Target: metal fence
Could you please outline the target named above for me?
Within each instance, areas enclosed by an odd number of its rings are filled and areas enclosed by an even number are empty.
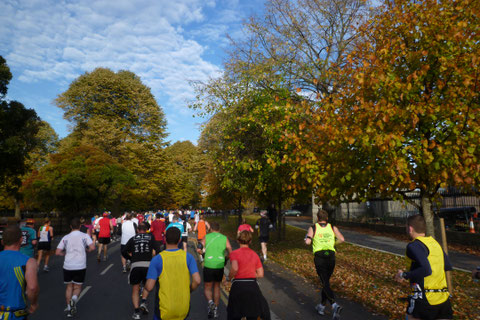
[[[341,221],[347,221],[367,223],[381,223],[391,225],[404,225],[408,216],[420,213],[418,207],[412,204],[412,202],[420,206],[420,192],[412,192],[408,194],[408,200],[399,201],[399,200],[375,198],[363,203],[353,202],[342,203],[337,206],[324,205],[324,208],[334,220]],[[475,210],[478,214],[480,210],[480,194],[476,192],[468,194],[452,190],[441,190],[439,201],[435,203],[433,209],[437,216],[442,215],[442,212],[447,212],[446,208],[458,208]],[[469,222],[467,218],[463,219],[457,215],[457,219],[451,219],[455,223],[449,227],[458,230],[467,230],[469,227]],[[477,217],[475,224],[478,225],[479,221]]]

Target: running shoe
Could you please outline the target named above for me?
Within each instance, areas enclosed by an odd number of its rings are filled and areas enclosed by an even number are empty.
[[[103,261],[107,261],[108,256],[104,256],[103,259]]]
[[[333,311],[332,320],[336,320],[340,319],[340,314],[343,309],[341,306],[336,303],[335,302],[332,309]]]
[[[73,318],[74,315],[71,310],[69,311],[68,311],[66,315],[68,319],[69,318]]]
[[[76,303],[77,301],[73,299],[71,299],[70,302],[70,312],[72,315],[76,313],[77,311]]]
[[[44,266],[43,271],[45,272],[49,272],[50,270],[48,266]]]
[[[139,312],[134,312],[133,316],[132,314],[132,319],[139,320],[141,319],[141,316]]]
[[[141,303],[139,307],[143,313],[144,314],[148,314],[149,312],[146,302],[142,302],[144,303]]]
[[[215,308],[213,312],[213,318],[216,318],[214,319],[218,318],[218,308],[216,305]]]
[[[122,268],[122,272],[125,273],[127,272],[126,266],[123,266]]]
[[[214,302],[213,301],[209,301],[208,310],[208,315],[207,315],[210,320],[211,317],[212,319],[214,315],[214,311],[216,307]]]
[[[315,308],[319,315],[325,315],[325,306],[321,304],[319,304],[315,306]]]

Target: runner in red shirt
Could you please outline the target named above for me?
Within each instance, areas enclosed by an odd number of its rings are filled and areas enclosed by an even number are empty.
[[[241,231],[248,231],[253,233],[254,231],[254,230],[251,225],[247,224],[246,220],[244,217],[242,220],[242,224],[238,227],[237,232],[237,238],[240,235]]]
[[[154,237],[156,242],[157,248],[163,248],[165,244],[164,237],[164,235],[166,228],[165,222],[161,219],[162,215],[158,212],[155,217],[157,218],[152,222],[150,230]]]
[[[252,239],[252,233],[248,231],[241,231],[237,238],[240,248],[232,252],[230,256],[231,266],[229,278],[233,279],[227,307],[228,319],[240,319],[244,317],[248,319],[255,319],[259,318],[267,320],[270,320],[270,313],[268,304],[261,292],[256,279],[264,277],[264,271],[260,259],[256,253],[248,247]]]
[[[107,246],[110,242],[110,238],[111,232],[113,229],[112,223],[110,219],[107,217],[109,216],[108,212],[104,212],[102,218],[98,220],[99,230],[98,240],[99,244],[97,257],[97,261],[101,262],[100,261],[100,257],[102,249],[103,248],[104,255],[103,260],[106,261],[107,259]]]

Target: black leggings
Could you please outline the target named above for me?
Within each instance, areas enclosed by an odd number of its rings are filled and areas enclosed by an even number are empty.
[[[330,286],[330,277],[332,276],[335,266],[335,252],[328,250],[316,252],[314,256],[314,262],[316,269],[318,275],[323,286],[321,294],[321,302],[324,306],[327,300],[332,304],[335,302],[335,297],[333,292]]]

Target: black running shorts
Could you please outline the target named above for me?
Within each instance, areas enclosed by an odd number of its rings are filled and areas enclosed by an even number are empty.
[[[110,237],[100,237],[99,239],[98,237],[98,242],[101,244],[109,244],[111,240],[110,241]]]
[[[145,285],[148,269],[148,267],[133,267],[135,268],[131,269],[129,276],[129,284],[132,285],[136,285],[142,283],[144,283]]]
[[[264,236],[260,235],[258,239],[260,243],[268,243],[269,239],[269,236],[268,235]]]
[[[219,269],[213,269],[205,267],[204,266],[203,274],[204,278],[204,282],[221,282],[223,278],[224,273],[224,269],[223,268]]]
[[[51,249],[51,242],[38,242],[38,248],[36,249],[41,250],[50,251]]]
[[[444,302],[438,305],[431,305],[424,299],[414,299],[410,298],[407,308],[407,314],[415,318],[427,320],[444,319],[453,319],[453,313],[450,301],[450,299],[448,299]]]
[[[85,279],[86,271],[86,269],[76,270],[69,270],[63,269],[64,279],[64,283],[67,284],[71,283],[78,284],[83,284]]]

